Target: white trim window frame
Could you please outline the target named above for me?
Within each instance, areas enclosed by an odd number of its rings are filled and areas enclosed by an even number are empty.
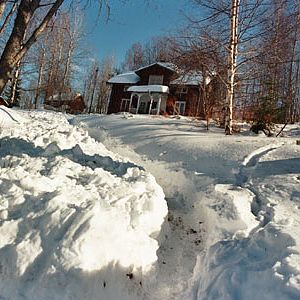
[[[163,84],[163,80],[164,76],[162,75],[149,75],[148,85],[161,85]]]
[[[185,101],[175,101],[175,104],[176,110],[179,114],[180,115],[185,115],[186,103]],[[176,114],[175,110],[174,113],[175,114]]]

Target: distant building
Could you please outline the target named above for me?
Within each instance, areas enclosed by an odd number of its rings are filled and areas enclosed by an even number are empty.
[[[45,102],[44,104],[44,108],[52,110],[65,112],[73,114],[78,114],[83,113],[86,107],[84,100],[81,94],[79,93],[74,94],[76,95],[69,93],[60,93],[62,94],[57,94],[49,97]]]
[[[203,80],[202,75],[197,72],[190,72],[186,74],[180,72],[174,64],[162,62],[158,62],[139,69],[133,72],[129,72],[117,75],[112,78],[107,82],[111,87],[110,98],[108,108],[108,113],[129,112],[139,114],[168,114],[193,115],[203,117],[203,104],[201,98],[201,91],[200,86]]]

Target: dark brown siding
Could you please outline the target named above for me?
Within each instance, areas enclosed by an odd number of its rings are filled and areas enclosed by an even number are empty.
[[[199,95],[199,91],[198,87],[194,86],[189,86],[185,85],[184,87],[187,87],[188,89],[187,93],[179,93],[178,94],[177,89],[184,86],[180,85],[172,85],[170,89],[170,96],[171,97],[175,105],[175,101],[182,101],[186,102],[185,115],[190,116],[196,116],[197,112],[197,108]],[[203,103],[200,103],[199,107],[198,116],[203,117]]]
[[[140,76],[141,78],[139,85],[148,85],[150,75],[163,75],[163,85],[168,86],[169,86],[171,80],[175,79],[176,75],[175,76],[176,73],[159,65],[154,65],[145,69],[139,70],[141,71],[136,71],[136,74]]]
[[[123,99],[130,99],[131,93],[132,92],[124,92],[124,88],[129,85],[125,84],[112,84],[112,88],[111,92],[109,105],[108,110],[108,114],[121,112],[120,111],[121,101]]]

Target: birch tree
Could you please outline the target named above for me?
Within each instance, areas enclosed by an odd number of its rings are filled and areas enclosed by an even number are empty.
[[[238,31],[238,16],[239,12],[240,0],[232,0],[231,7],[231,17],[230,15],[231,20],[230,35],[229,49],[228,60],[228,81],[227,92],[228,112],[227,121],[225,125],[225,133],[231,135],[232,133],[233,108],[234,95],[236,82],[235,81],[237,63]]]

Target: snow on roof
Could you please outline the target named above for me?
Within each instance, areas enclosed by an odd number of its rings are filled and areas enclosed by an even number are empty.
[[[140,77],[134,72],[129,72],[125,73],[119,74],[115,76],[108,80],[108,83],[112,83],[127,84],[135,84],[140,81]]]
[[[161,62],[157,62],[140,68],[139,69],[135,71],[137,72],[150,67],[156,65],[158,65],[165,68],[170,70],[174,72],[177,72],[178,67],[174,64],[173,63]]]
[[[140,86],[133,86],[128,88],[127,91],[132,92],[148,93],[150,92],[165,93],[169,93],[169,89],[167,86],[161,85],[144,85]]]
[[[203,77],[201,73],[197,72],[190,72],[180,76],[174,80],[169,83],[172,85],[198,85],[202,83]],[[205,83],[208,84],[209,82]]]

